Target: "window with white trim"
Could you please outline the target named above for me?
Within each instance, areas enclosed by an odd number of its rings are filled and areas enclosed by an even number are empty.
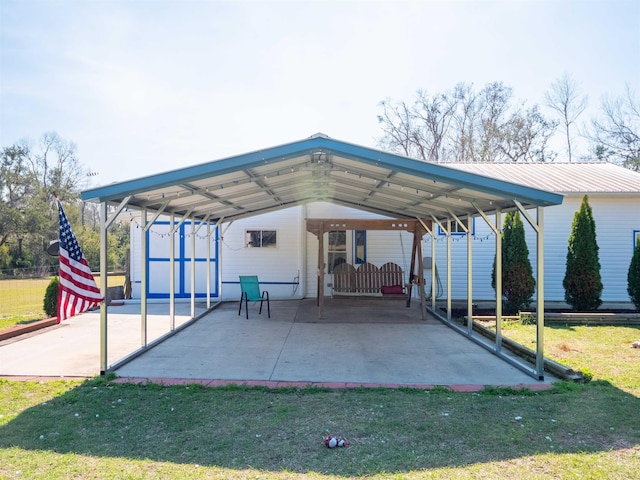
[[[453,220],[450,223],[451,235],[464,235],[467,233],[457,221]],[[475,218],[473,218],[472,221],[471,235],[475,235]],[[446,235],[445,231],[438,225],[438,235]],[[463,219],[465,226],[468,225],[466,219]],[[445,223],[442,225],[446,227]]]
[[[250,248],[277,248],[277,230],[245,230],[245,245]]]

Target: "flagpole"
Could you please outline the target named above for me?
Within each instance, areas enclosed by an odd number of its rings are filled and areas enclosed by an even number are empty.
[[[61,275],[60,267],[60,263],[58,263],[58,290],[57,294],[56,311],[57,321],[58,325],[61,321],[60,310],[60,299],[62,295]],[[58,206],[60,202],[56,192],[53,190],[52,195],[54,200],[55,208],[58,212],[60,207]],[[60,234],[58,234],[58,259],[60,255]],[[57,231],[60,232],[60,228],[59,227]],[[59,220],[59,213],[58,217]]]

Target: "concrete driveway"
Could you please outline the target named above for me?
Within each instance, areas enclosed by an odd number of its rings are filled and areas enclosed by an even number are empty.
[[[542,386],[554,381],[549,375],[543,383],[536,380],[434,319],[421,320],[417,301],[409,309],[399,300],[379,300],[339,299],[326,301],[324,319],[318,319],[315,299],[297,301],[271,301],[271,318],[267,318],[266,309],[259,316],[257,304],[249,304],[249,319],[238,315],[238,302],[223,304],[186,328],[115,370],[117,376],[134,379],[151,379],[169,382],[198,380],[206,384],[220,382],[272,384],[393,385],[421,386],[444,385]],[[73,318],[56,327],[0,344],[0,376],[18,377],[39,376],[87,377],[99,374],[99,314],[91,312]],[[110,366],[140,346],[141,328],[138,303],[109,308],[109,326],[108,347]],[[168,331],[168,304],[149,304],[148,341]],[[177,304],[177,325],[189,319],[189,304]],[[205,310],[200,305],[196,313]]]

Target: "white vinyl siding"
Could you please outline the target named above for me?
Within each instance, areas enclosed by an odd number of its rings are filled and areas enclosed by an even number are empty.
[[[594,216],[603,284],[602,300],[606,302],[628,302],[627,285],[627,273],[633,252],[633,230],[640,225],[640,195],[631,201],[621,202],[619,196],[590,195],[589,202]],[[574,216],[581,206],[582,195],[566,196],[562,205],[544,208],[545,301],[564,302],[564,289],[562,284],[565,273],[568,241]],[[495,300],[495,293],[491,286],[491,274],[495,252],[495,234],[482,218],[476,218],[476,234],[473,240],[473,300]],[[466,236],[453,236],[452,241],[452,298],[459,300],[466,299]],[[447,277],[446,260],[446,236],[436,236],[436,263],[443,287],[442,298],[446,298]],[[534,276],[536,275],[536,234],[527,221],[523,218],[527,243]],[[425,236],[423,246],[424,256],[431,256],[431,239]],[[528,210],[529,214],[536,219],[536,210]],[[495,216],[489,216],[490,221],[495,222]]]
[[[302,207],[295,207],[232,222],[227,230],[222,227],[224,234],[221,240],[221,255],[222,299],[227,300],[236,300],[240,299],[239,275],[257,275],[261,283],[260,288],[268,291],[271,299],[301,297],[300,287],[293,284],[302,273],[303,245],[301,241],[303,224],[302,217]],[[247,246],[245,234],[246,230],[277,230],[277,246],[269,248],[252,248]]]
[[[222,224],[220,275],[223,283],[221,294],[224,300],[236,300],[239,296],[238,275],[257,275],[272,298],[314,298],[317,291],[318,242],[316,236],[306,232],[305,218],[385,218],[370,213],[328,203],[318,202],[237,221],[229,226]],[[633,252],[633,230],[640,230],[640,194],[590,194],[589,199],[596,224],[603,285],[602,300],[606,302],[628,302],[627,273]],[[545,247],[545,301],[564,302],[564,292],[562,285],[565,269],[568,240],[574,215],[580,207],[583,194],[572,194],[565,197],[563,205],[544,208]],[[473,300],[494,300],[495,294],[491,286],[491,272],[495,251],[495,234],[481,217],[476,217],[473,244]],[[367,231],[367,262],[380,266],[387,262],[393,262],[402,267],[407,282],[413,239],[411,233],[392,231]],[[452,299],[459,300],[467,299],[467,241],[465,235],[454,235],[452,239]],[[131,262],[134,298],[140,298],[141,230],[134,220],[131,225]],[[277,248],[245,248],[245,230],[277,230]],[[153,227],[150,237],[149,255],[168,257],[168,237],[162,235],[167,226]],[[436,262],[444,291],[442,298],[446,298],[447,277],[446,258],[446,236],[436,234]],[[159,264],[150,267],[150,289],[168,289],[168,269]],[[523,217],[530,258],[535,277],[536,271],[536,234]],[[197,293],[205,290],[206,272],[197,264]],[[187,261],[183,280],[176,277],[176,286],[181,280],[190,293],[190,265]],[[431,257],[431,239],[426,235],[423,241],[423,257]],[[206,241],[197,237],[197,256],[205,256]],[[190,241],[186,241],[184,256],[190,257]],[[331,295],[331,290],[325,284],[324,295]],[[536,218],[536,210],[528,210],[531,217]],[[353,248],[351,231],[348,249]],[[212,241],[212,254],[215,255],[215,241]],[[326,284],[332,280],[325,275]],[[198,235],[204,238],[204,229]]]

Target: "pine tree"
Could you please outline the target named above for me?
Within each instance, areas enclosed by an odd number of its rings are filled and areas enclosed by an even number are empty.
[[[565,292],[565,300],[575,311],[583,311],[596,310],[602,303],[601,296],[603,287],[601,279],[599,258],[598,253],[599,249],[596,239],[596,227],[591,207],[588,202],[588,196],[584,195],[579,211],[575,213],[570,236],[568,242],[568,249],[566,261],[566,270],[563,285]]]
[[[637,310],[640,311],[640,239],[636,241],[636,245],[632,259],[629,267],[627,281],[628,279],[628,293]]]
[[[529,307],[535,288],[536,283],[533,276],[531,264],[529,260],[529,253],[525,238],[524,226],[519,213],[515,211],[506,214],[502,236],[502,273],[504,308],[506,314],[514,314]],[[492,274],[492,287],[496,289],[496,264],[495,257]]]

